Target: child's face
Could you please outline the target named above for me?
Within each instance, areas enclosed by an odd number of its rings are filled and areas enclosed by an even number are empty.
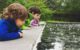
[[[21,26],[25,23],[25,19],[24,21],[20,19],[16,19],[15,21],[17,26],[19,27],[23,27]]]
[[[35,19],[39,20],[41,15],[42,14],[33,14],[34,19]]]

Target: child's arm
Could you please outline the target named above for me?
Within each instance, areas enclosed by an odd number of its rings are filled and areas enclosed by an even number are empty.
[[[4,25],[0,26],[0,40],[10,40],[20,38],[20,36],[19,32],[9,32],[9,30],[8,26],[3,24]],[[2,27],[2,28],[1,29],[1,27]]]
[[[32,20],[30,24],[32,26],[39,26],[38,22],[36,25],[35,20]]]
[[[3,37],[0,38],[3,40],[11,40],[20,38],[20,34],[18,32],[14,32],[8,33],[4,32]]]
[[[4,37],[4,38],[8,40],[17,39],[21,37],[21,34],[18,32],[12,32],[10,33],[6,33]]]

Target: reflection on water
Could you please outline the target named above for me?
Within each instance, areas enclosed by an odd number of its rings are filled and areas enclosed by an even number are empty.
[[[47,24],[43,32],[42,39],[41,37],[41,42],[39,42],[37,46],[37,50],[80,50],[80,24],[78,23],[47,23]]]

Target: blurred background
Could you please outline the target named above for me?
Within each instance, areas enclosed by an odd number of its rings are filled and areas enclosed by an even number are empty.
[[[75,22],[80,22],[80,13],[79,15],[80,11],[80,0],[0,0],[0,14],[2,14],[3,9],[6,7],[10,4],[16,2],[18,2],[25,6],[27,9],[32,6],[36,6],[39,7],[42,13],[41,20],[44,21],[52,21],[50,22],[57,21],[62,21]]]

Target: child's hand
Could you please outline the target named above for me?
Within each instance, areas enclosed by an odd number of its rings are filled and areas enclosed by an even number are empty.
[[[21,32],[19,32],[20,37],[22,38],[23,37],[23,33]]]

